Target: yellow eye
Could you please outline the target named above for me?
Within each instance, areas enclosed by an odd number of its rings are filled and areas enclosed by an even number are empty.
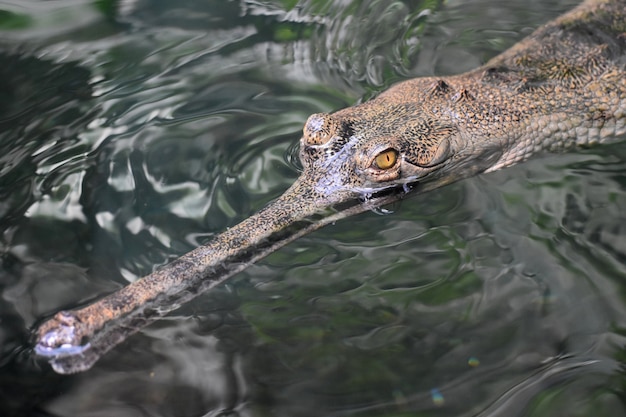
[[[391,168],[396,164],[398,155],[397,151],[393,149],[387,149],[376,156],[375,160],[375,164],[377,168],[383,170],[387,170]]]

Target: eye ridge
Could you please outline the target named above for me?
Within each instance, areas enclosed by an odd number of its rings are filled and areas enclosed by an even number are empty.
[[[388,170],[392,168],[396,165],[398,158],[398,151],[392,148],[388,148],[379,153],[374,159],[373,164],[374,167],[381,170]]]

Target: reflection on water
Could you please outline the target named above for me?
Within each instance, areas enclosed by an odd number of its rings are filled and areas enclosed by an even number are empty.
[[[377,1],[93,1],[28,2],[0,2],[0,222],[2,254],[0,277],[0,414],[10,416],[364,415],[562,415],[623,415],[624,379],[621,374],[626,314],[624,298],[626,199],[626,146],[618,145],[540,159],[501,172],[471,179],[402,203],[390,216],[372,213],[345,220],[293,243],[214,291],[196,299],[115,349],[86,374],[60,377],[29,354],[30,329],[38,321],[61,308],[72,307],[112,291],[199,244],[248,215],[282,192],[298,174],[293,145],[308,114],[347,106],[407,76],[453,73],[474,67],[516,41],[531,28],[571,7],[572,1],[495,2]]]

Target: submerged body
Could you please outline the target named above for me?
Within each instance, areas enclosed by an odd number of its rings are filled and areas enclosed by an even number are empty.
[[[58,313],[37,330],[37,353],[51,357],[55,371],[67,373],[88,369],[101,355],[145,324],[199,293],[216,285],[272,251],[304,234],[343,217],[403,198],[406,194],[430,190],[478,173],[496,170],[524,160],[537,152],[597,143],[626,132],[626,0],[591,0],[543,27],[526,39],[474,71],[452,77],[415,79],[398,84],[371,101],[330,114],[311,115],[304,128],[300,156],[305,170],[293,186],[268,207],[217,237],[212,241],[113,294],[79,310]]]

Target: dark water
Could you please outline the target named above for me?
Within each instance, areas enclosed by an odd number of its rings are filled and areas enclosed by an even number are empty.
[[[2,260],[0,278],[0,416],[626,416],[626,298],[626,144],[540,158],[520,166],[470,179],[402,203],[392,214],[369,213],[337,223],[289,245],[212,292],[202,296],[120,345],[88,372],[71,376],[55,375],[45,361],[32,357],[29,330],[45,316],[109,293],[201,243],[259,209],[286,188],[298,174],[293,146],[309,113],[335,110],[372,96],[394,82],[412,76],[455,73],[475,67],[530,32],[532,28],[570,8],[574,1],[438,1],[276,0],[271,1],[183,0],[57,1],[25,0],[0,3],[0,216]]]

